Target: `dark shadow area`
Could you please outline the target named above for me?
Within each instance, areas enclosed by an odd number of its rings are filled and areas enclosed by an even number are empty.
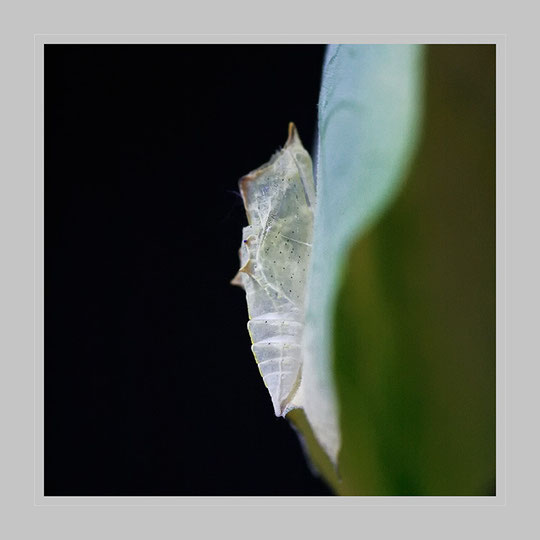
[[[288,121],[295,121],[306,149],[311,150],[316,125],[317,105],[324,46],[144,45],[47,45],[45,49],[45,495],[327,495],[331,491],[309,471],[296,434],[284,419],[274,417],[271,402],[250,351],[244,292],[228,283],[238,269],[238,250],[245,218],[237,187],[238,178],[265,162],[286,139]]]

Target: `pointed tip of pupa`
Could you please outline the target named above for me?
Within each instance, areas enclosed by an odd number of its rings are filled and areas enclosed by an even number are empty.
[[[295,122],[289,122],[288,131],[288,138],[286,142],[285,147],[290,146],[297,143],[301,143],[298,133],[298,131],[294,123]]]
[[[242,288],[244,287],[243,284],[240,273],[240,270],[229,283],[234,286],[238,286]]]
[[[285,417],[285,416],[284,412],[285,408],[277,397],[271,393],[270,395],[275,416],[278,417]]]

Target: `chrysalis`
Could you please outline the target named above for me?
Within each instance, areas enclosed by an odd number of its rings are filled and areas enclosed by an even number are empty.
[[[311,158],[302,145],[294,124],[290,122],[288,138],[283,149],[275,153],[269,162],[240,179],[239,185],[249,224],[244,228],[240,254],[241,268],[232,283],[242,286],[246,293],[249,317],[248,328],[252,342],[252,349],[261,374],[270,394],[276,416],[284,416],[292,409],[301,406],[301,397],[298,393],[302,372],[302,338],[304,327],[306,283],[311,252],[315,198],[315,189]]]

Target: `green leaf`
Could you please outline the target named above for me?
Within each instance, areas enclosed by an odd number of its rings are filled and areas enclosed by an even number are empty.
[[[425,121],[422,139],[414,164],[399,198],[370,230],[359,237],[348,256],[336,311],[334,343],[335,374],[341,414],[342,448],[339,465],[343,480],[338,489],[339,493],[361,495],[494,495],[495,484],[495,46],[477,45],[473,46],[430,46],[426,59]]]
[[[330,312],[334,325],[330,340],[333,354],[330,371],[334,378],[342,444],[339,459],[340,482],[331,475],[327,477],[339,494],[366,495],[478,496],[495,494],[495,47],[486,45],[429,47],[425,59],[424,127],[418,150],[409,173],[403,166],[396,177],[407,178],[398,197],[379,214],[369,229],[357,224],[353,243],[348,242],[332,274]],[[329,190],[336,177],[328,178],[323,163],[321,180]],[[367,211],[351,194],[352,206],[364,215]],[[387,137],[402,137],[406,131],[387,131]],[[334,295],[336,284],[339,288],[337,299]]]
[[[421,102],[422,47],[411,45],[341,45],[328,47],[324,68],[319,107],[319,138],[316,159],[317,181],[317,206],[315,219],[314,238],[306,320],[305,355],[302,379],[305,413],[316,439],[335,464],[340,446],[339,410],[343,407],[337,400],[334,372],[334,317],[339,290],[352,244],[383,211],[393,198],[403,178],[404,171],[416,142]],[[311,456],[317,453],[312,444]],[[336,481],[327,474],[330,483]]]

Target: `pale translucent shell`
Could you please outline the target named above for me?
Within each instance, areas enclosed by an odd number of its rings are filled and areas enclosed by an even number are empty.
[[[302,145],[293,123],[289,127],[289,136],[284,148],[275,154],[269,162],[241,179],[239,185],[249,223],[244,229],[240,253],[241,267],[233,282],[243,287],[246,292],[249,316],[248,329],[253,342],[252,349],[261,374],[270,394],[276,416],[284,416],[290,410],[301,405],[297,399],[293,401],[301,379],[303,358],[301,348],[304,324],[305,291],[311,253],[315,191],[311,158]]]

